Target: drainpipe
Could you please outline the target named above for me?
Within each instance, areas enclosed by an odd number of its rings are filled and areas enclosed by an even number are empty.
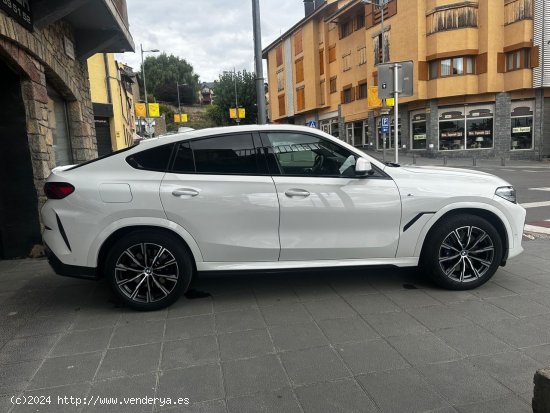
[[[107,53],[103,53],[104,61],[104,65],[106,77],[107,94],[108,98],[108,103],[112,104],[112,94],[110,80],[111,79],[110,75],[108,57]]]

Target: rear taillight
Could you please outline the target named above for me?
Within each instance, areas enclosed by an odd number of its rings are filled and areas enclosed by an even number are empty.
[[[75,190],[74,186],[68,183],[62,182],[47,182],[44,187],[44,192],[48,199],[57,199],[55,200],[63,199],[74,192]]]

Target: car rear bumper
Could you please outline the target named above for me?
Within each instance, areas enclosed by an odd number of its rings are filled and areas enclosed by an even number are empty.
[[[76,278],[94,280],[98,279],[96,268],[76,266],[65,264],[46,246],[46,254],[50,265],[55,272],[58,275]]]

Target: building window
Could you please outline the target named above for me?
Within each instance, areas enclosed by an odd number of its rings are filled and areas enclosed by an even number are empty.
[[[355,30],[358,30],[364,27],[365,27],[365,15],[362,13],[358,15],[357,16],[355,20]]]
[[[303,50],[302,37],[302,31],[300,30],[294,34],[294,41],[295,55],[301,54]]]
[[[332,77],[330,80],[330,93],[336,93],[337,91],[337,77]]]
[[[351,69],[351,52],[343,56],[343,71],[347,71]]]
[[[533,0],[514,0],[505,4],[504,9],[504,23],[505,25],[513,23],[519,21],[529,19],[533,19]]]
[[[282,44],[276,47],[276,63],[277,67],[281,66],[283,63],[283,46]]]
[[[361,47],[363,48],[358,49],[359,62],[359,66],[360,65],[366,64],[367,60],[367,58],[366,47]]]
[[[336,59],[336,47],[337,46],[333,45],[329,47],[329,63],[331,63],[335,61]]]
[[[295,62],[296,78],[296,83],[299,83],[304,81],[304,73],[303,58],[300,59]]]
[[[49,126],[52,131],[53,137],[53,147],[55,156],[56,166],[70,165],[74,163],[73,159],[70,134],[68,118],[67,105],[64,99],[54,90],[48,87],[48,116]],[[112,150],[111,143],[109,138],[108,145],[111,152]]]
[[[342,97],[341,101],[345,104],[350,103],[354,100],[353,88],[350,86],[348,87],[346,87],[342,92]]]
[[[533,102],[518,102],[513,104],[513,108],[511,116],[511,150],[528,150],[533,149],[533,127],[534,121],[533,112],[534,106]]]
[[[286,114],[285,95],[286,94],[283,94],[278,96],[278,102],[279,116],[283,116]]]
[[[412,115],[411,120],[411,148],[414,150],[423,149],[427,149],[427,138],[426,113],[418,113]]]
[[[432,61],[429,64],[429,76],[430,80],[441,77],[458,76],[468,74],[475,74],[475,58],[471,56],[467,56],[465,57],[457,57]]]
[[[296,89],[297,103],[297,111],[301,111],[305,109],[305,88],[303,87]]]
[[[531,63],[530,60],[531,50],[526,48],[527,49],[522,49],[513,51],[506,54],[506,71],[508,72],[521,69],[529,68]]]
[[[324,75],[325,66],[324,61],[324,49],[319,51],[319,69],[321,77],[323,75]]]
[[[390,61],[390,31],[386,30],[383,34],[381,33],[373,37],[373,41],[374,59],[375,65],[388,62]]]
[[[457,150],[486,149],[493,148],[494,132],[494,126],[493,107],[489,108],[484,107],[477,109],[470,109],[465,113],[464,108],[450,108],[440,111],[439,126],[439,150],[443,151],[448,150]]]
[[[476,28],[478,25],[478,4],[471,4],[465,5],[463,3],[458,5],[448,5],[434,8],[434,11],[427,16],[427,28],[428,34],[431,34],[443,31],[453,30],[471,27]]]
[[[368,87],[367,83],[361,83],[357,88],[358,93],[357,94],[357,99],[366,99],[368,96]]]
[[[320,82],[320,105],[323,106],[326,104],[326,94],[325,92],[326,84],[325,80],[324,80]]]
[[[277,88],[279,92],[284,90],[285,86],[285,81],[284,70],[279,70],[281,71],[277,72]]]
[[[340,39],[342,39],[350,35],[353,31],[352,21],[350,20],[340,24]]]

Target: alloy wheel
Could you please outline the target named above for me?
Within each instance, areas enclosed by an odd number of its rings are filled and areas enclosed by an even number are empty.
[[[495,257],[495,249],[493,241],[487,232],[475,226],[464,226],[454,230],[446,236],[439,250],[439,264],[442,271],[447,277],[456,282],[465,283],[472,282],[484,276],[487,271],[491,268]]]
[[[132,246],[124,250],[117,260],[115,268],[115,278],[116,284],[120,291],[131,300],[141,303],[153,303],[161,300],[167,297],[173,291],[177,284],[179,279],[179,269],[178,264],[173,254],[167,249],[160,245],[152,243],[140,243]]]

